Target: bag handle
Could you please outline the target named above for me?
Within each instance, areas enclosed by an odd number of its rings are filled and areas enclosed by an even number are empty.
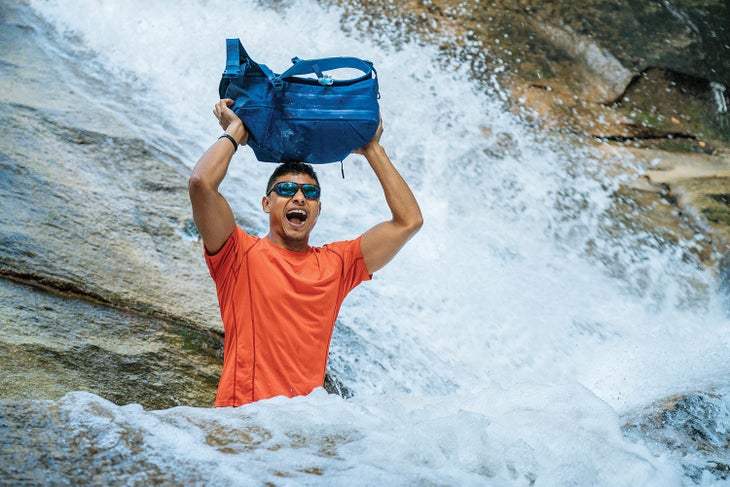
[[[333,84],[339,82],[329,77],[324,75],[323,72],[337,69],[348,68],[356,69],[361,71],[365,74],[356,80],[369,77],[374,70],[372,62],[353,57],[332,57],[328,58],[323,58],[303,60],[293,59],[294,65],[278,76],[281,80],[301,75],[314,74],[316,75],[320,84],[327,85]]]
[[[244,66],[242,71],[242,65],[248,65],[248,64],[251,59],[241,44],[240,39],[236,38],[226,39],[226,50],[227,54],[226,67],[222,77],[229,78],[233,78],[241,76],[245,70],[246,66]]]
[[[264,65],[259,64],[252,60],[242,45],[239,38],[228,38],[226,41],[226,67],[223,73],[219,87],[219,95],[221,99],[224,97],[230,84],[233,80],[238,78],[242,79],[248,69],[253,69],[258,68],[272,83],[275,87],[279,87],[283,84],[272,71]]]
[[[257,66],[267,76],[275,88],[280,89],[283,85],[283,80],[297,76],[311,74],[315,74],[319,83],[323,85],[328,85],[353,82],[368,78],[375,72],[372,62],[353,57],[335,57],[304,60],[293,58],[294,65],[280,75],[276,75],[268,66],[256,63],[252,60],[243,47],[239,38],[228,38],[226,42],[227,61],[219,89],[222,98],[230,79],[242,77],[248,67]],[[351,80],[339,81],[323,74],[323,72],[343,68],[350,68],[359,70],[365,73],[361,77]]]

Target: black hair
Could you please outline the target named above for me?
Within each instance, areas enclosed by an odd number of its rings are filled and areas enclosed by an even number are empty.
[[[276,168],[270,177],[267,184],[267,191],[266,196],[270,193],[275,182],[281,176],[288,174],[304,174],[311,177],[319,186],[319,182],[316,173],[311,165],[300,161],[289,161],[281,164]]]

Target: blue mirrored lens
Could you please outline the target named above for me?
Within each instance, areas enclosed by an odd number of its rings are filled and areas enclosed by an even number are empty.
[[[319,198],[320,194],[320,190],[318,186],[310,184],[302,184],[302,191],[305,197],[310,199],[314,199]]]
[[[301,186],[304,197],[310,199],[317,199],[320,195],[320,189],[317,185],[311,184],[300,184],[293,182],[280,182],[275,185],[273,189],[278,195],[283,196],[290,197],[295,195]]]
[[[293,196],[298,190],[299,185],[297,183],[289,182],[282,182],[277,184],[274,188],[277,194],[281,196]]]

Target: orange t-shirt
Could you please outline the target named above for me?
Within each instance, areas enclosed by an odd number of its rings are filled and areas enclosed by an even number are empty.
[[[323,385],[330,341],[336,318],[345,296],[361,282],[371,278],[364,264],[359,239],[337,242],[320,247],[309,247],[306,252],[291,251],[275,246],[266,238],[254,237],[237,227],[220,251],[212,256],[206,253],[205,258],[216,287],[224,329],[224,361],[215,406],[236,406],[280,395],[291,397],[306,394]]]

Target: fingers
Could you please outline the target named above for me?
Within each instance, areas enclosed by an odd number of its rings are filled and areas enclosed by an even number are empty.
[[[236,116],[234,112],[229,108],[235,103],[233,99],[226,98],[218,101],[214,106],[213,113],[218,120],[221,127],[225,130],[231,122],[235,120]]]
[[[379,125],[373,138],[373,141],[378,142],[379,142],[383,132],[384,127],[383,126],[383,122],[382,115],[380,118]]]
[[[213,112],[223,130],[227,132],[239,141],[239,145],[244,145],[247,143],[249,134],[241,119],[239,117],[231,108],[235,103],[235,101],[229,98],[218,100],[214,107]]]
[[[379,124],[377,128],[375,133],[372,138],[365,146],[355,149],[352,153],[359,154],[364,154],[368,146],[375,145],[379,144],[383,131],[383,120],[381,115],[379,120]]]
[[[222,117],[226,110],[230,110],[229,106],[233,104],[233,100],[229,99],[222,99],[215,104],[213,112],[216,117],[220,121]]]

